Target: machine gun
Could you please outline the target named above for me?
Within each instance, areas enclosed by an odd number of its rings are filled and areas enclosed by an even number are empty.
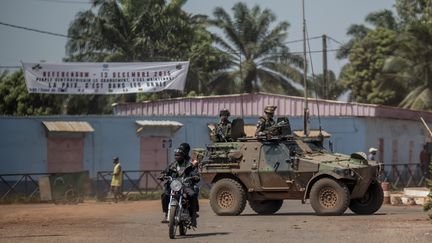
[[[230,139],[226,137],[222,128],[223,127],[217,126],[216,129],[216,135],[219,141],[222,142],[229,142]]]

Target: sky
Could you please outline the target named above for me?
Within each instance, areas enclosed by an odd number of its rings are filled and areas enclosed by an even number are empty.
[[[325,34],[334,40],[327,42],[328,50],[338,49],[341,43],[347,42],[350,38],[345,34],[350,24],[364,24],[364,19],[369,13],[386,9],[394,10],[395,0],[305,0],[305,15],[309,37],[321,36]],[[91,6],[87,0],[0,0],[0,22],[15,25],[66,35],[68,27],[78,12],[87,10]],[[2,25],[0,23],[0,70],[8,66],[20,66],[20,61],[29,62],[37,62],[42,61],[59,63],[65,56],[65,47],[67,39],[63,37],[48,35]],[[303,20],[302,11],[302,0],[243,0],[250,8],[257,4],[263,9],[270,9],[276,16],[278,21],[289,21],[289,25],[287,42],[303,39],[302,24]],[[223,7],[230,15],[232,6],[239,1],[227,0],[188,0],[184,8],[188,12],[195,14],[205,14],[211,17],[215,7]],[[335,59],[335,52],[328,52],[328,68],[337,74],[347,61]],[[314,53],[308,63],[313,65],[314,73],[322,73],[322,53]],[[310,40],[310,48],[313,52],[322,50],[322,39]],[[303,48],[301,41],[287,44],[291,52],[302,52]]]

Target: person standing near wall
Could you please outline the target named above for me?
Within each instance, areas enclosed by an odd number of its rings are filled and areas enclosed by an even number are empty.
[[[122,196],[121,188],[122,184],[122,170],[120,162],[118,157],[114,157],[113,160],[114,167],[113,170],[111,184],[111,190],[114,196],[114,200],[116,204],[117,203],[120,197],[121,200]]]
[[[370,148],[369,151],[368,160],[376,160],[376,156],[377,150],[376,148]]]
[[[420,161],[420,167],[425,178],[428,179],[430,178],[430,166],[431,154],[429,153],[427,144],[425,144],[424,146],[423,144],[423,149],[420,153],[419,157]]]

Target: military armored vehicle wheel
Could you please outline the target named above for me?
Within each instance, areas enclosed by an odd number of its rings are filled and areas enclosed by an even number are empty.
[[[229,216],[238,215],[244,210],[246,203],[246,193],[244,189],[240,183],[232,179],[225,178],[216,182],[212,187],[210,193],[210,204],[212,209],[217,215],[224,216]]]
[[[317,181],[312,187],[310,193],[310,201],[312,207],[318,215],[340,215],[344,213],[348,207],[350,200],[350,196],[349,191],[346,185],[342,183],[332,179],[324,178]]]
[[[283,203],[283,200],[249,200],[249,204],[252,209],[257,213],[263,215],[268,215],[276,213],[281,207]]]
[[[379,210],[382,205],[384,198],[383,190],[379,183],[377,181],[373,181],[370,185],[363,198],[357,199],[352,199],[350,203],[349,207],[354,213],[363,215],[372,214]]]

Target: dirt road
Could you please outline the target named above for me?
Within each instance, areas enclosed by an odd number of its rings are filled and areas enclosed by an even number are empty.
[[[432,224],[427,219],[427,215],[420,206],[405,207],[383,206],[377,214],[369,216],[356,216],[348,210],[343,216],[331,217],[315,216],[309,204],[302,205],[299,201],[286,201],[280,211],[272,216],[258,216],[247,206],[243,214],[235,217],[218,217],[211,211],[208,201],[202,199],[200,216],[198,220],[199,228],[195,231],[188,232],[187,236],[175,240],[182,242],[327,242],[417,242],[432,242]],[[109,203],[101,203],[91,202],[75,205],[34,204],[30,205],[0,205],[0,242],[149,242],[154,243],[169,242],[167,225],[159,223],[162,215],[160,211],[159,201],[139,201],[141,202]]]

